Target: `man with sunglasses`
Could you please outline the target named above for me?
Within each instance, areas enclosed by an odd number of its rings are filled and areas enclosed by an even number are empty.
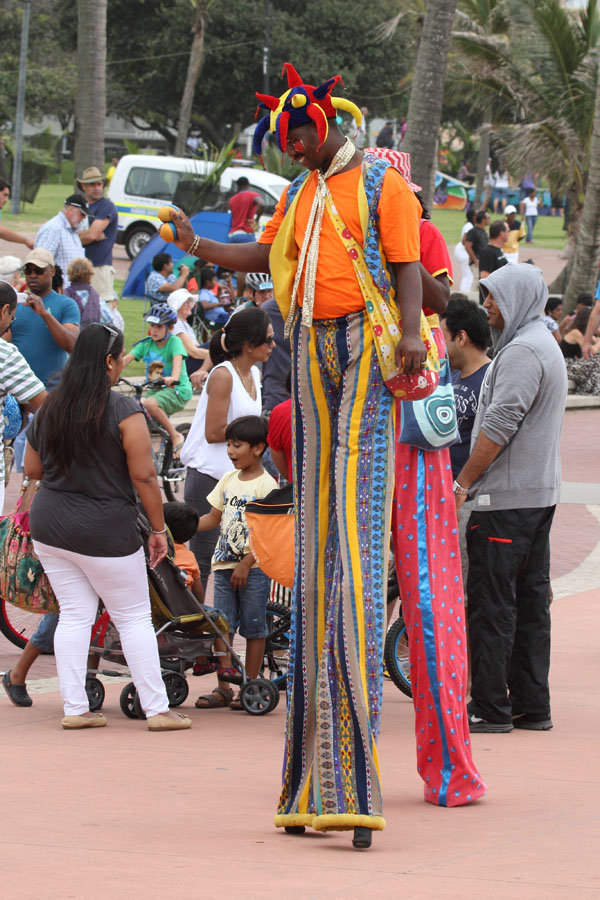
[[[42,383],[50,389],[55,385],[79,334],[80,312],[75,301],[52,290],[52,278],[55,272],[53,255],[48,250],[38,247],[29,253],[24,264],[24,271],[27,288],[27,300],[18,304],[15,319],[10,330],[10,338],[17,347]]]

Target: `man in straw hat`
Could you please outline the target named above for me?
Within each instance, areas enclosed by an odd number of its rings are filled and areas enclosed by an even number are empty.
[[[398,303],[402,316],[402,336],[395,351],[396,368],[404,375],[420,372],[428,354],[420,336],[422,290],[419,267],[419,204],[403,178],[386,161],[368,158],[345,137],[335,120],[339,110],[347,110],[360,125],[362,115],[355,105],[330,93],[341,80],[337,75],[317,87],[304,83],[291,64],[284,64],[289,87],[281,97],[256,95],[267,112],[255,130],[254,149],[260,155],[262,138],[271,129],[281,150],[308,169],[283,192],[274,216],[257,243],[223,245],[195,236],[186,215],[174,214],[179,248],[232,269],[272,273],[276,295],[292,344],[293,453],[296,508],[296,563],[283,786],[275,825],[293,831],[354,830],[354,846],[361,850],[371,845],[371,831],[384,828],[376,742],[380,723],[386,580],[393,476],[393,395],[384,384],[371,317],[376,305]]]
[[[86,199],[89,210],[89,228],[81,233],[81,241],[85,248],[85,254],[95,268],[91,283],[103,300],[107,301],[112,299],[114,286],[113,249],[117,234],[118,224],[118,214],[115,204],[103,196],[105,181],[104,177],[98,168],[92,166],[85,169],[78,183]]]

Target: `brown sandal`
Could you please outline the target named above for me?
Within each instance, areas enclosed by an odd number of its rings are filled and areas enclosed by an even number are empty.
[[[200,709],[223,708],[230,706],[235,692],[231,689],[225,689],[220,687],[216,687],[211,694],[199,696],[195,703],[195,707]]]

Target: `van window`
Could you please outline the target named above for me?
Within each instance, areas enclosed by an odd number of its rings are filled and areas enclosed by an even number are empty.
[[[133,167],[130,172],[125,187],[125,193],[131,195],[169,201],[173,198],[177,186],[184,173],[170,170],[164,170],[152,168]]]

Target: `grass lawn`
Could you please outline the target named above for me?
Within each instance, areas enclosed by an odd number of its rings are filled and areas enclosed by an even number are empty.
[[[27,204],[24,212],[18,216],[13,216],[9,213],[8,204],[4,207],[2,220],[5,225],[18,231],[35,231],[39,225],[56,214],[71,191],[70,184],[55,184],[49,183],[41,186],[34,204]],[[562,229],[563,221],[562,217],[539,216],[535,231],[535,243],[538,247],[561,250],[564,246],[566,241],[565,233]],[[442,232],[448,244],[452,247],[458,241],[465,219],[464,212],[450,210],[433,210],[432,220]],[[500,216],[492,216],[492,221]]]
[[[561,250],[566,242],[566,232],[562,231],[563,217],[539,216],[535,228],[534,236],[536,248],[543,248]],[[432,214],[432,221],[442,232],[447,243],[451,247],[458,242],[462,228],[466,220],[463,212],[452,210],[434,210]],[[500,215],[491,214],[491,221],[501,218]],[[524,217],[516,216],[520,221],[524,221]]]
[[[127,298],[120,300],[118,308],[125,322],[125,349],[126,353],[130,351],[133,345],[143,337],[145,332],[143,329],[143,318],[144,302],[138,299]],[[123,373],[124,377],[144,374],[144,363],[133,360]],[[121,280],[115,280],[115,289],[120,296],[124,282]]]

